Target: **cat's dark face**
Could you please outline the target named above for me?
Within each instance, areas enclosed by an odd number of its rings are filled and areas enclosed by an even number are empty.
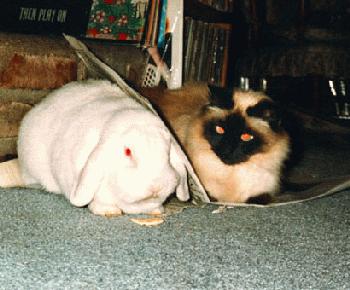
[[[247,161],[251,155],[255,154],[261,150],[263,141],[258,134],[246,125],[244,118],[243,118],[237,114],[231,114],[226,117],[221,119],[214,119],[205,123],[204,130],[204,136],[208,141],[212,149],[222,162],[229,165],[235,164],[241,162]]]
[[[238,110],[241,100],[232,98],[233,91],[214,87],[210,87],[210,104],[204,108],[203,115],[211,115],[204,123],[203,135],[207,140],[211,148],[222,162],[228,165],[231,165],[246,161],[253,155],[265,150],[266,141],[269,136],[269,132],[265,132],[270,130],[272,134],[278,134],[282,129],[280,115],[274,103],[268,99],[263,99],[257,103],[250,105],[249,104]],[[261,125],[265,126],[265,130],[260,130],[259,126],[254,125],[254,119],[262,121]],[[221,112],[215,116],[215,110],[219,110]]]

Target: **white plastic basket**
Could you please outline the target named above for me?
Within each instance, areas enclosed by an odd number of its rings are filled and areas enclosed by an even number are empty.
[[[153,87],[158,86],[159,83],[161,78],[161,75],[157,67],[157,66],[154,65],[150,63],[148,63],[145,70],[145,73],[142,84],[143,87]]]

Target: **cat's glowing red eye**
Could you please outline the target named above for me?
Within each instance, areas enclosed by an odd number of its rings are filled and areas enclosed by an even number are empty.
[[[224,134],[225,133],[225,129],[224,128],[220,126],[217,126],[215,127],[216,133],[220,134]]]
[[[127,147],[124,149],[124,152],[125,156],[130,157],[131,157],[132,153],[131,149]]]
[[[248,133],[242,133],[240,137],[242,141],[246,141],[244,142],[250,141],[255,138],[254,137],[254,136]]]

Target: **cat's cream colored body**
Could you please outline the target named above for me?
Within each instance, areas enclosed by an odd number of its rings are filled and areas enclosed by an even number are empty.
[[[256,104],[261,100],[270,99],[262,93],[237,91],[233,94],[234,107],[230,109],[214,109],[207,115],[202,114],[203,107],[207,105],[209,92],[206,84],[190,84],[181,89],[172,91],[168,90],[148,89],[143,92],[158,109],[173,130],[187,154],[198,176],[211,198],[220,202],[245,202],[250,198],[266,193],[273,194],[279,191],[282,167],[289,153],[289,137],[285,131],[276,133],[269,127],[268,123],[258,118],[252,118],[246,114],[247,108]],[[213,152],[203,134],[204,123],[212,118],[223,117],[234,112],[242,116],[248,126],[259,132],[264,140],[262,151],[250,156],[249,160],[231,165],[224,164]]]

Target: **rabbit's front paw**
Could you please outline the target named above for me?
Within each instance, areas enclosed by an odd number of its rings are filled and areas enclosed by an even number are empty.
[[[147,214],[156,216],[158,215],[162,215],[164,212],[164,207],[162,206],[158,206],[160,207],[156,208],[149,212],[147,212]]]
[[[89,206],[88,207],[91,212],[96,215],[100,215],[108,217],[118,216],[122,215],[122,212],[117,206],[113,205],[106,204],[100,203],[94,200],[89,204]]]

